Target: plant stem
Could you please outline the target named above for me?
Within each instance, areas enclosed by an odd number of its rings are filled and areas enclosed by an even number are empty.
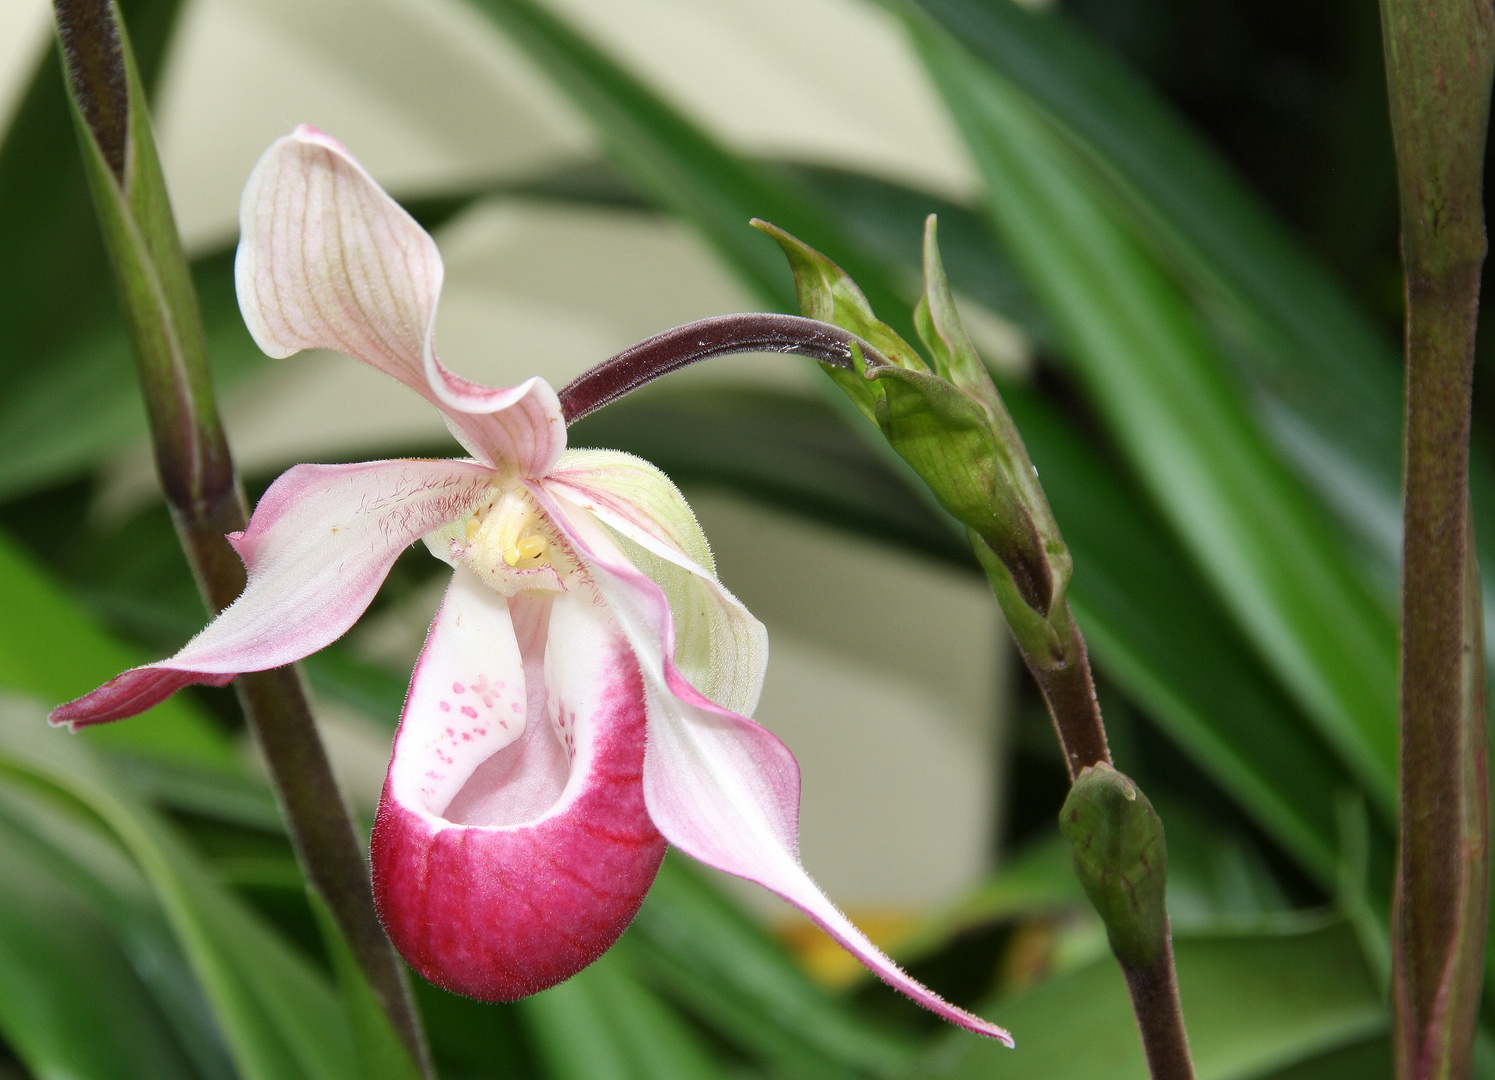
[[[1044,696],[1063,752],[1071,782],[1088,766],[1112,763],[1085,642],[1071,615],[1067,601],[1063,601],[1055,621],[1061,628],[1061,648],[1057,656],[1050,658],[1035,656],[1019,646],[1025,662]]]
[[[1394,1035],[1398,1076],[1404,1080],[1461,1079],[1469,1073],[1482,978],[1488,902],[1490,820],[1479,575],[1474,559],[1468,489],[1470,405],[1480,274],[1486,251],[1482,201],[1482,169],[1495,50],[1495,12],[1488,0],[1381,0],[1386,59],[1401,204],[1401,243],[1406,285],[1406,386],[1401,691],[1401,815],[1392,931]]]
[[[1020,653],[1044,696],[1062,748],[1072,784],[1085,769],[1112,764],[1084,639],[1065,602],[1054,620],[1061,630],[1061,648],[1056,658],[1035,657],[1020,646]],[[1115,955],[1127,985],[1152,1080],[1193,1080],[1194,1073],[1179,993],[1169,925],[1165,908],[1159,915],[1161,925],[1152,952],[1135,955],[1115,945],[1114,928],[1108,925]],[[1166,874],[1165,862],[1154,870],[1160,877]],[[1125,868],[1115,867],[1109,876],[1114,879]]]
[[[54,8],[83,157],[132,344],[152,434],[158,473],[181,542],[207,608],[215,615],[235,600],[245,586],[246,570],[224,536],[247,525],[247,508],[217,411],[206,361],[206,345],[189,269],[182,252],[125,30],[110,0],[55,0]],[[426,1077],[433,1075],[404,968],[377,919],[367,864],[314,723],[304,686],[294,667],[241,675],[235,683],[248,723],[263,753],[290,837],[308,882],[323,897],[395,1030]]]
[[[879,351],[853,333],[832,324],[798,316],[773,313],[743,313],[708,318],[667,330],[620,352],[583,373],[559,391],[559,397],[568,425],[655,379],[703,360],[744,352],[790,353],[846,369],[853,369],[853,344],[866,356],[886,363]]]

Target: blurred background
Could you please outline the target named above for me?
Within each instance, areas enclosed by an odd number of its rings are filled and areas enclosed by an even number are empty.
[[[1400,282],[1394,180],[1375,7],[1364,4],[1068,0],[135,0],[121,2],[152,102],[167,183],[197,280],[229,436],[252,497],[292,463],[452,453],[436,414],[395,383],[339,355],[262,358],[238,321],[230,274],[240,188],[263,148],[302,121],[335,135],[434,233],[447,266],[437,345],[454,371],[499,386],[539,373],[558,387],[612,353],[669,326],[724,312],[795,308],[783,258],[746,220],[771,219],[838,260],[910,340],[923,217],[932,211],[963,318],[1008,401],[1076,557],[1072,601],[1090,644],[1118,766],[1142,782],[1167,825],[1181,985],[1201,1078],[1389,1076],[1383,1000],[1394,756]],[[574,426],[571,444],[622,447],[656,462],[680,483],[711,540],[722,579],[769,627],[772,661],[758,718],[786,739],[803,766],[802,856],[829,894],[922,980],[1015,1030],[1015,1053],[939,1029],[762,892],[671,858],[639,921],[609,958],[569,984],[515,1007],[483,1006],[420,990],[443,1076],[1145,1076],[1122,985],[1053,826],[1067,783],[1049,723],[961,533],[809,362],[743,355],[678,373]],[[18,881],[0,885],[0,1030],[15,1076],[234,1076],[248,1067],[185,922],[181,879],[231,915],[203,930],[237,966],[273,951],[307,1000],[330,1000],[322,945],[230,692],[205,690],[86,739],[47,738],[38,715],[132,661],[173,652],[204,620],[156,487],[130,362],[82,179],[43,0],[0,1],[0,629],[0,854]],[[441,592],[441,564],[412,550],[355,632],[305,665],[350,802],[371,819],[409,669]],[[312,1077],[338,1055],[271,1008],[266,1026]],[[1490,392],[1479,376],[1475,498],[1488,515]],[[182,860],[174,887],[152,868],[161,849]]]

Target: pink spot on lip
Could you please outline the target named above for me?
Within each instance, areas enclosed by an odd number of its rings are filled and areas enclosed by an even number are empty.
[[[517,702],[513,702],[511,705],[511,710],[517,713],[521,711],[521,705]]]
[[[464,693],[466,688],[459,682],[454,682],[452,686],[453,692],[459,694]]]
[[[439,708],[443,711],[450,711],[451,707],[449,703],[445,701],[441,701],[439,704]]]
[[[461,737],[465,741],[471,741],[472,735],[468,732],[463,732]]]
[[[460,711],[469,718],[476,719],[477,715],[477,711],[471,706],[463,706]]]

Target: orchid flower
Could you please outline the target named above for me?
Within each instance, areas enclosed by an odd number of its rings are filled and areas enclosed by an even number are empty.
[[[750,717],[768,659],[765,629],[717,580],[708,543],[676,487],[656,468],[623,452],[567,449],[565,420],[555,391],[538,377],[508,389],[487,389],[452,374],[437,359],[431,342],[443,269],[434,241],[335,140],[304,125],[269,147],[243,193],[236,280],[244,318],[261,349],[277,358],[315,347],[345,352],[400,380],[434,405],[471,458],[295,466],[269,487],[244,531],[228,537],[249,571],[243,595],[170,659],[125,672],[51,715],[74,728],[134,715],[189,684],[225,685],[239,673],[287,665],[335,641],[364,613],[397,556],[418,539],[454,571],[414,671],[374,826],[371,857],[377,906],[393,943],[418,972],[444,988],[489,1001],[539,992],[577,972],[609,948],[637,912],[669,843],[710,866],[758,882],[795,905],[888,984],[961,1027],[1011,1043],[1005,1031],[944,1001],[895,967],[821,892],[797,859],[798,766],[788,748]]]

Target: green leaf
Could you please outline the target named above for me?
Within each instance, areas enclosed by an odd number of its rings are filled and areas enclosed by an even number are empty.
[[[1399,517],[1401,390],[1398,358],[1391,342],[1247,187],[1218,153],[1156,91],[1059,11],[1036,14],[1016,5],[963,0],[913,0],[984,63],[1007,79],[1084,155],[1100,162],[1108,193],[1150,250],[1186,282],[1232,347],[1225,353],[1255,390],[1275,439],[1338,510],[1372,541],[1383,561],[1394,556]]]
[[[1132,239],[1081,162],[1011,85],[977,64],[961,46],[924,19],[910,22],[914,38],[983,173],[992,220],[1052,317],[1094,404],[1154,497],[1255,646],[1384,810],[1394,807],[1396,747],[1396,629],[1388,611],[1346,567],[1339,537],[1272,451],[1228,376],[1191,304],[1161,266]]]
[[[87,901],[110,925],[115,941],[127,956],[200,1074],[213,1080],[232,1080],[236,1075],[219,1027],[199,983],[146,879],[104,826],[93,816],[79,813],[77,807],[14,784],[0,785],[0,819],[15,843],[24,846],[27,854]]]
[[[608,153],[636,189],[693,224],[760,297],[782,311],[795,311],[793,289],[775,249],[747,226],[752,217],[770,221],[836,259],[862,285],[875,310],[895,313],[894,327],[906,327],[905,303],[883,286],[883,274],[845,238],[829,215],[823,213],[813,192],[783,171],[739,159],[543,6],[528,0],[469,0],[474,8],[489,17],[553,79],[557,86],[594,125]]]
[[[135,973],[96,906],[57,877],[4,825],[0,825],[0,859],[7,871],[0,878],[0,1032],[37,1080],[182,1080],[196,1075],[140,978]]]
[[[795,312],[795,291],[773,246],[747,225],[752,218],[770,221],[836,261],[861,287],[872,307],[904,338],[912,337],[912,323],[907,315],[915,292],[900,287],[897,276],[882,260],[865,252],[840,229],[834,211],[789,172],[737,157],[547,9],[531,0],[468,0],[528,54],[594,126],[608,154],[636,190],[691,224],[762,301],[776,311]],[[907,467],[870,432],[857,429],[900,472]],[[922,485],[910,484],[910,491],[932,502]]]
[[[189,849],[152,811],[138,802],[94,760],[83,740],[46,727],[41,710],[8,698],[0,709],[0,772],[93,817],[106,827],[136,862],[158,898],[220,1022],[234,1062],[245,1080],[355,1080],[353,1042],[337,999],[308,963],[213,880]]]
[[[1280,1071],[1272,1073],[1263,1080],[1392,1080],[1393,1073],[1391,1044],[1388,1037],[1377,1037],[1336,1049],[1318,1058],[1298,1063]]]
[[[421,1080],[421,1072],[381,1006],[358,961],[326,903],[314,889],[306,888],[306,894],[331,959],[343,1007],[355,1044],[360,1080]]]
[[[618,947],[642,974],[719,1033],[788,1076],[810,1078],[868,1074],[884,1078],[902,1075],[911,1059],[912,1045],[891,1033],[875,1028],[809,978],[777,944],[678,855],[668,856],[633,926]]]
[[[522,1001],[520,1007],[527,1020],[541,1058],[554,1080],[710,1080],[723,1075],[697,1035],[647,988],[631,975],[617,954],[612,951],[562,984]]]
[[[144,659],[107,637],[13,542],[0,533],[0,607],[7,615],[0,623],[0,688],[23,693],[57,705],[87,692]],[[126,723],[94,727],[86,738],[99,744],[215,765],[225,771],[237,771],[239,758],[227,739],[181,697],[173,697]]]
[[[1355,782],[1256,657],[1248,642],[1222,611],[1209,584],[1136,487],[1035,392],[1009,384],[1002,392],[1028,447],[1075,563],[1069,598],[1093,654],[1104,669],[1135,700],[1321,882],[1332,887],[1337,870],[1338,829],[1334,796]]]
[[[1281,934],[1178,936],[1174,944],[1180,991],[1198,1080],[1243,1080],[1267,1075],[1379,1034],[1386,1027],[1385,1009],[1362,960],[1353,933],[1340,922],[1312,931]],[[1147,1074],[1124,981],[1113,959],[1106,957],[1086,967],[1048,981],[1017,998],[981,1009],[1015,1033],[1018,1051],[1001,1053],[973,1039],[950,1040],[937,1058],[942,1074],[966,1080],[989,1077],[1011,1080],[1088,1080],[1102,1075],[1110,1080],[1146,1080]]]

